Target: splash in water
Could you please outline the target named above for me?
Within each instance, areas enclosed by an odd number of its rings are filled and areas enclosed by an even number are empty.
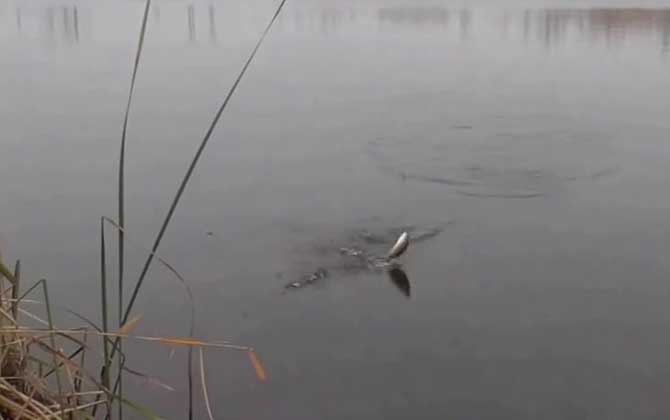
[[[346,246],[333,247],[330,252],[327,247],[316,246],[321,250],[326,249],[325,254],[337,256],[331,264],[320,264],[313,270],[288,283],[284,287],[288,290],[297,290],[314,285],[330,277],[334,273],[356,274],[362,272],[380,272],[401,269],[401,264],[396,260],[407,248],[410,238],[413,245],[437,237],[444,229],[446,224],[438,226],[428,227],[407,226],[400,228],[395,228],[377,232],[366,230],[361,230],[349,235]],[[383,250],[395,242],[395,244],[389,252]]]

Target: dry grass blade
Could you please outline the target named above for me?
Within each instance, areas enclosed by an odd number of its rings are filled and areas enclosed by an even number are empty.
[[[90,335],[108,338],[128,338],[170,345],[185,345],[191,348],[198,347],[228,348],[238,350],[249,351],[248,347],[234,345],[224,342],[209,342],[191,337],[166,337],[134,336],[128,335],[139,322],[139,316],[126,323],[117,333],[105,333],[91,322],[91,328],[58,329],[54,328],[49,301],[48,291],[44,290],[45,302],[25,299],[25,295],[18,299],[0,299],[6,304],[22,302],[47,306],[47,321],[39,321],[48,328],[31,328],[18,326],[11,322],[0,329],[0,337],[6,337],[10,334],[17,338],[6,345],[25,342],[40,349],[54,359],[50,363],[28,355],[26,360],[31,360],[38,364],[43,371],[37,380],[30,379],[28,374],[21,379],[27,384],[33,384],[32,388],[24,393],[14,388],[1,386],[15,377],[0,378],[0,393],[4,399],[0,399],[0,407],[5,407],[8,411],[1,415],[7,419],[9,412],[18,413],[25,419],[33,418],[41,420],[49,418],[57,419],[74,418],[96,418],[85,411],[101,406],[105,406],[116,400],[138,412],[142,417],[154,419],[159,418],[145,409],[127,401],[122,395],[113,393],[83,369],[84,363],[74,361],[80,353],[83,357],[89,349],[85,342],[76,337],[83,334],[84,339]],[[61,371],[66,372],[72,391],[60,391],[54,395],[50,392],[46,377]],[[71,354],[67,354],[61,349],[54,346],[56,337],[60,337],[78,346]],[[142,378],[150,384],[154,384],[169,390],[173,388],[155,379],[124,367],[124,371]],[[41,285],[43,289],[47,281],[41,280],[26,293]],[[93,391],[82,391],[84,383],[93,386]],[[199,367],[204,373],[204,359]],[[86,400],[87,397],[98,397],[94,401]],[[6,398],[14,403],[4,404]],[[5,317],[11,317],[10,313],[5,311]],[[126,357],[119,351],[119,357]]]
[[[204,354],[203,349],[201,346],[199,349],[200,370],[201,382],[203,393],[203,397],[208,415],[210,420],[214,420],[214,416],[213,416],[208,395],[208,390],[206,382],[205,370],[204,365]]]
[[[47,283],[45,279],[41,279],[38,283],[41,283],[45,302],[45,306],[47,314],[47,320],[49,324],[49,328],[53,330],[55,329],[51,309]],[[58,400],[61,410],[65,409],[64,405],[63,392],[61,381],[60,373],[58,367],[58,359],[55,353],[53,353],[53,363],[56,368],[56,373],[55,371],[58,394]],[[51,342],[51,346],[56,348],[55,334],[51,333],[49,336]]]
[[[3,277],[9,280],[11,284],[16,284],[16,281],[14,276],[12,272],[0,261],[0,278]]]
[[[15,416],[19,419],[23,418],[23,414],[28,410],[31,405],[33,401],[35,390],[33,389],[30,393],[30,395],[26,396],[27,400],[23,403],[22,410]]]
[[[79,348],[66,357],[72,361],[77,355],[81,354],[81,359],[77,366],[84,366],[85,356],[87,354],[86,350],[93,351],[86,344],[86,339],[90,332],[82,329],[76,330],[67,330],[71,333],[70,335],[64,334],[61,330],[54,333],[65,337],[79,345]],[[125,372],[138,377],[150,384],[156,385],[162,388],[170,391],[174,391],[174,388],[156,378],[124,366],[123,369]],[[76,339],[71,335],[75,333],[80,333],[84,335],[83,341]],[[55,367],[51,367],[42,377],[48,377],[55,371]],[[76,393],[79,394],[79,390],[81,387],[81,378],[79,378],[79,384],[76,388]],[[120,335],[116,334],[111,335],[98,334],[101,336],[105,337],[109,336],[116,337]],[[120,352],[120,356],[125,360],[125,355]],[[98,394],[102,394],[104,391],[94,391]],[[60,362],[58,366],[63,366],[65,362]],[[29,332],[24,329],[21,333]],[[104,359],[103,355],[97,354],[102,358]]]
[[[109,391],[100,383],[96,380],[94,376],[89,373],[81,366],[72,361],[64,354],[50,345],[38,339],[33,339],[33,343],[42,350],[47,353],[52,355],[57,360],[55,363],[56,366],[62,364],[58,362],[59,360],[63,365],[67,366],[71,369],[78,372],[98,389],[109,393]],[[59,395],[65,395],[64,393],[60,392]]]
[[[26,335],[33,334],[40,334],[39,338],[49,337],[51,335],[60,335],[67,336],[69,339],[78,344],[83,343],[79,340],[75,340],[73,336],[81,334],[88,334],[100,336],[104,336],[121,339],[133,339],[143,341],[157,342],[161,344],[186,346],[216,348],[223,348],[244,351],[249,351],[251,348],[247,346],[232,344],[226,341],[221,342],[213,341],[208,341],[186,337],[164,337],[152,336],[130,335],[123,335],[116,333],[108,333],[78,329],[51,329],[29,328],[22,327],[20,328],[6,328],[0,329],[0,334],[8,333],[12,332]]]
[[[90,374],[80,366],[67,358],[62,352],[39,340],[33,340],[33,342],[46,352],[53,354],[54,357],[60,359],[67,367],[80,374],[99,390],[103,392],[112,400],[120,400],[124,405],[129,407],[145,418],[153,420],[159,420],[160,418],[145,408],[127,399],[120,395],[114,395],[100,383]],[[77,410],[77,407],[68,407],[78,414],[86,414]],[[59,410],[65,411],[63,404],[55,404]],[[70,397],[75,393],[65,394],[60,393],[59,396],[64,397]],[[60,412],[60,417],[55,415],[54,418],[61,419],[65,419]],[[109,400],[105,400],[104,403],[109,403]],[[72,332],[80,332],[77,329]],[[92,408],[98,405],[91,405]],[[43,420],[42,416],[39,420]]]
[[[40,417],[35,416],[37,415],[27,413],[22,405],[7,397],[0,393],[0,407],[2,407],[3,411],[9,411],[8,415],[15,417],[16,415],[15,413],[22,413],[22,418],[28,420],[40,420]]]
[[[155,258],[176,277],[185,289],[187,293],[188,301],[190,309],[189,336],[193,337],[195,330],[195,305],[191,288],[189,284],[183,276],[169,263],[163,258],[155,252],[148,251]],[[192,382],[192,349],[189,349],[188,364],[188,383],[189,405],[189,417],[192,417],[192,397],[193,393]],[[113,389],[116,394],[117,391],[121,392],[121,372],[126,370],[122,362],[120,363],[117,378]],[[124,228],[118,225],[115,221],[103,216],[101,221],[110,225],[120,231],[124,231]],[[117,350],[121,350],[121,341],[115,340],[110,353],[110,358],[114,358]],[[147,249],[130,241],[126,237],[126,241],[140,249],[146,250]]]
[[[129,335],[137,326],[142,318],[142,316],[138,315],[123,325],[117,332],[117,334],[122,336],[125,335]]]
[[[15,419],[65,419],[67,413],[72,413],[66,418],[87,418],[86,413],[79,411],[81,397],[65,389],[60,380],[60,370],[65,371],[73,390],[82,367],[70,361],[62,362],[68,359],[62,351],[55,350],[57,336],[63,336],[78,344],[78,339],[55,330],[46,280],[42,279],[19,298],[18,293],[18,280],[10,290],[2,290],[0,297],[0,312],[3,325],[0,335],[2,357],[0,361],[1,372],[0,379],[0,418]],[[42,289],[47,321],[34,317],[49,327],[36,336],[26,335],[16,321],[14,313],[24,312],[19,306],[20,301],[40,285]],[[39,347],[46,356],[51,356],[51,361],[44,361],[30,352],[33,347]],[[46,377],[54,373],[56,377],[57,392],[53,390],[53,382],[48,381]],[[15,279],[19,279],[19,267],[18,263],[13,275]],[[34,367],[38,368],[41,376],[35,377],[32,372]],[[80,349],[74,353],[82,353]]]
[[[124,372],[128,373],[137,377],[148,383],[146,384],[155,385],[167,391],[174,392],[175,388],[156,378],[138,371],[131,369],[127,367],[124,367]]]
[[[14,271],[15,283],[12,289],[12,293],[11,295],[12,299],[17,299],[19,291],[20,279],[21,267],[20,260],[17,260]],[[14,318],[18,323],[18,307],[15,302],[12,305],[12,313]]]
[[[16,387],[14,390],[16,399],[24,402],[24,406],[32,412],[42,416],[57,418],[57,415],[50,406],[58,406],[55,404],[51,403],[46,399],[44,398],[45,390],[45,385],[43,381],[37,381],[32,375],[28,375],[24,378],[32,387],[28,395],[17,391]],[[2,382],[7,385],[12,386],[6,382]]]
[[[15,320],[13,316],[8,312],[0,306],[0,315],[4,320],[9,321],[9,323],[15,326],[17,326],[18,325]],[[4,325],[4,321],[2,324]]]
[[[257,378],[261,381],[267,381],[267,374],[258,357],[256,353],[253,349],[249,349],[248,354],[251,363],[255,371]]]

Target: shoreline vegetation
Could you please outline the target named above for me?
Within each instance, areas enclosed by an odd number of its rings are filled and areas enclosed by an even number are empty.
[[[194,368],[198,370],[203,405],[209,419],[215,419],[208,395],[204,357],[204,349],[228,349],[246,352],[256,377],[261,381],[267,380],[267,374],[253,348],[225,342],[205,342],[195,338],[195,307],[188,282],[166,261],[158,255],[157,251],[183,193],[221,117],[266,37],[279,16],[287,0],[280,0],[278,6],[218,109],[184,175],[151,248],[128,301],[124,302],[125,247],[129,243],[125,223],[125,150],[134,89],[147,29],[147,17],[151,7],[151,0],[146,0],[124,116],[120,145],[118,181],[118,217],[116,221],[106,217],[100,218],[100,277],[101,309],[100,324],[72,310],[54,306],[49,298],[48,280],[41,279],[24,288],[28,282],[21,278],[20,260],[12,268],[0,257],[0,418],[36,420],[53,419],[123,419],[126,408],[147,419],[160,419],[152,411],[133,402],[133,397],[124,395],[122,378],[128,375],[136,376],[170,390],[171,386],[126,367],[123,340],[139,340],[163,345],[188,347],[188,419],[194,419]],[[141,320],[141,315],[133,315],[134,304],[146,276],[154,260],[168,269],[184,286],[191,306],[189,335],[185,337],[152,337],[132,334]],[[106,225],[117,232],[118,268],[117,286],[118,308],[116,327],[112,329],[109,308]],[[54,324],[54,309],[62,310],[82,321],[83,326],[60,328]],[[198,352],[198,366],[193,359]]]

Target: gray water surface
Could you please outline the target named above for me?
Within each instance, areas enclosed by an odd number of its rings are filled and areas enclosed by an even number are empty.
[[[473,419],[477,420],[670,419],[670,197],[667,193],[670,152],[670,11],[664,1],[624,0],[547,1],[425,0],[290,0],[217,129],[159,251],[191,282],[197,303],[198,336],[255,346],[269,373],[268,383],[258,383],[243,353],[207,350],[209,396],[218,419]],[[119,137],[143,3],[129,0],[0,0],[0,243],[7,258],[22,258],[25,279],[49,278],[54,301],[99,319],[99,216],[116,217],[115,187]],[[134,244],[150,245],[180,179],[215,111],[276,5],[270,0],[192,1],[154,1],[129,128],[127,177],[128,237]],[[128,379],[139,400],[167,418],[185,419],[185,353],[154,345],[130,345],[131,365],[175,386],[175,393]],[[143,315],[138,334],[185,335],[189,312],[183,289],[167,270],[154,266],[135,310]],[[401,260],[404,276],[379,270],[349,270],[338,250],[354,243],[382,253],[393,243],[361,243],[361,231],[387,238],[406,225],[425,230],[440,227],[440,233],[411,247]],[[284,285],[327,266],[329,275],[309,288],[287,292]],[[145,251],[129,245],[128,280],[136,279]]]

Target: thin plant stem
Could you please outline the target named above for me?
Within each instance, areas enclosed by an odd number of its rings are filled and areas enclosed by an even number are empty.
[[[287,0],[282,0],[241,70],[215,115],[190,164],[183,178],[173,199],[152,247],[152,252],[148,255],[125,311],[122,324],[128,320],[142,285],[154,258],[154,254],[157,250],[169,225],[175,210],[192,175],[202,154],[206,147],[214,130],[227,106],[259,49],[280,13]]]
[[[118,179],[118,221],[121,228],[125,227],[125,161],[127,132],[130,112],[136,80],[146,32],[149,11],[151,4],[151,0],[146,0],[132,74],[124,118],[122,130],[119,160]],[[125,254],[125,231],[122,229],[118,231],[118,323],[119,329],[122,325],[124,288]],[[119,398],[118,403],[119,419],[123,419],[123,404]],[[122,393],[122,379],[119,380],[119,393]],[[118,372],[122,372],[121,365]],[[118,346],[122,346],[121,342]]]
[[[203,138],[179,186],[153,244],[152,248],[145,262],[119,325],[123,325],[127,322],[144,281],[165,233],[170,223],[177,206],[192,175],[222,115],[240,83],[251,64],[267,35],[276,21],[287,0],[282,0],[256,44],[216,113]],[[188,359],[189,385],[189,419],[192,419],[192,364],[193,352],[189,351]],[[122,203],[123,192],[120,188],[119,199],[120,214],[123,208]],[[120,344],[118,337],[110,357],[114,357],[115,350]],[[125,139],[122,143],[122,162],[125,155]],[[121,189],[123,185],[122,172],[120,169],[119,185]],[[146,28],[146,13],[143,28]],[[139,49],[136,63],[139,59]],[[119,225],[123,229],[123,224]],[[124,249],[120,248],[120,252]]]

